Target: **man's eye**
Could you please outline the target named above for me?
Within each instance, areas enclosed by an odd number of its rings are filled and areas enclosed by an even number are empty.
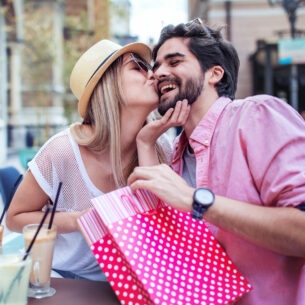
[[[175,66],[179,64],[180,62],[180,60],[174,60],[170,61],[169,65],[170,63],[170,66]]]

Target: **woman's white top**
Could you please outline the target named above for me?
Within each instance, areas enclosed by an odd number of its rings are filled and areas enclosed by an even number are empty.
[[[92,207],[91,199],[103,194],[92,182],[88,175],[82,159],[78,145],[73,138],[69,128],[51,137],[42,147],[33,159],[29,162],[28,166],[39,185],[54,203],[57,191],[60,182],[62,182],[61,192],[57,204],[57,211],[81,211]],[[74,232],[66,234],[59,234],[56,241],[52,268],[72,272],[82,277],[92,280],[104,280],[105,278],[97,262],[81,232]],[[165,134],[160,137],[159,140],[169,160],[172,152],[172,140]]]

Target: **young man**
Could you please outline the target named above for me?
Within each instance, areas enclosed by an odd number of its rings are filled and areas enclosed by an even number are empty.
[[[148,189],[177,209],[190,212],[195,219],[206,221],[216,237],[241,272],[253,286],[253,290],[236,303],[240,305],[305,305],[305,212],[303,211],[305,199],[305,123],[294,109],[277,98],[265,95],[249,97],[243,100],[233,100],[236,89],[239,61],[237,53],[233,46],[221,37],[220,29],[212,30],[198,20],[186,24],[165,27],[153,52],[155,62],[154,73],[160,98],[159,110],[162,115],[179,100],[187,99],[191,105],[190,115],[184,126],[184,130],[177,140],[171,166],[162,165],[136,168],[129,178],[128,183],[133,190],[140,188]]]

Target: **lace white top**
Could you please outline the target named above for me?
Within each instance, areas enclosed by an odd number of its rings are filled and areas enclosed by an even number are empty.
[[[69,128],[51,137],[42,147],[34,158],[28,164],[29,168],[40,186],[51,199],[54,203],[59,183],[62,182],[62,186],[57,205],[57,211],[80,211],[88,208],[92,206],[91,199],[104,194],[94,186],[88,175],[80,154],[79,145],[74,141]],[[56,241],[52,268],[72,272],[82,277],[93,280],[104,280],[104,276],[81,232],[74,232],[66,234],[59,234]],[[165,134],[160,137],[159,140],[169,160],[172,152],[172,140]]]

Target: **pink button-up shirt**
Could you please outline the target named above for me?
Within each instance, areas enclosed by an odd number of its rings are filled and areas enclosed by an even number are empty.
[[[233,101],[223,97],[218,99],[212,106],[191,134],[189,142],[193,149],[196,157],[196,177],[197,187],[207,187],[213,190],[215,194],[263,206],[296,206],[305,201],[305,123],[293,108],[277,98],[265,95],[261,95]],[[238,302],[239,305],[305,305],[304,289],[305,271],[305,258],[283,256],[248,242],[233,234],[224,231],[219,228],[213,228],[215,235],[242,274],[246,277],[253,286],[253,290]],[[177,140],[173,157],[172,168],[182,176],[183,165],[182,156],[188,142],[183,132]]]

